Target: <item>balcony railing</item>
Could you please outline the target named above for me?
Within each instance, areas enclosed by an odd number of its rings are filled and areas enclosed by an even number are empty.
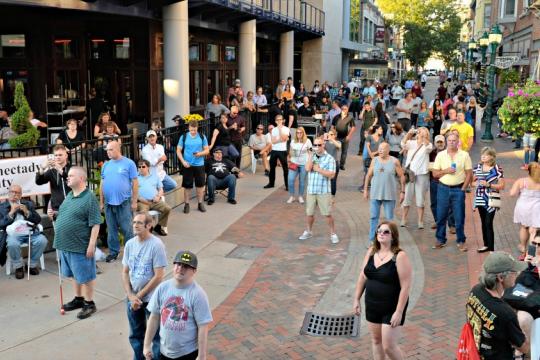
[[[284,23],[306,31],[312,32],[320,35],[324,35],[325,21],[325,13],[321,10],[303,0],[205,0],[208,2],[228,7],[236,10],[253,14],[262,19]]]

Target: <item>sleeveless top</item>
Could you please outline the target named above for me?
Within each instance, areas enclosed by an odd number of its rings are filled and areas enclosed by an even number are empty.
[[[371,255],[363,271],[367,279],[366,284],[365,295],[366,307],[368,303],[374,304],[375,303],[382,307],[386,307],[382,305],[387,305],[391,307],[397,305],[401,288],[399,277],[396,264],[397,254],[394,254],[391,260],[377,267],[375,266],[374,255]]]
[[[376,157],[372,160],[374,161],[373,176],[371,183],[370,198],[373,200],[397,200],[397,187],[394,157],[390,157],[385,163],[381,162],[380,157]]]

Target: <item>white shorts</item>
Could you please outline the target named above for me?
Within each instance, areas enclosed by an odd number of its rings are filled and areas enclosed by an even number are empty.
[[[429,188],[429,174],[425,174],[421,175],[416,175],[414,183],[407,183],[405,189],[405,195],[404,200],[402,204],[404,206],[411,206],[413,199],[413,193],[415,198],[417,207],[424,207],[426,195]]]

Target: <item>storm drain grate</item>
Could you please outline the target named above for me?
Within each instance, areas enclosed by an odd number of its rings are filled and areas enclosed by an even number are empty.
[[[359,320],[359,316],[355,315],[334,316],[328,315],[315,314],[309,311],[305,316],[303,324],[299,334],[305,335],[320,336],[343,337],[354,337],[358,336]]]

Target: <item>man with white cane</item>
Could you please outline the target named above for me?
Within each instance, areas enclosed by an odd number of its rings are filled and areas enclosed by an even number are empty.
[[[80,167],[72,167],[69,172],[67,182],[72,191],[68,193],[59,210],[55,225],[55,233],[54,246],[59,252],[62,276],[74,278],[74,286],[75,298],[62,306],[65,311],[70,311],[81,308],[83,309],[76,315],[80,319],[86,319],[97,310],[93,300],[93,295],[96,275],[95,252],[101,219],[100,207],[95,195],[87,187],[86,171]]]

